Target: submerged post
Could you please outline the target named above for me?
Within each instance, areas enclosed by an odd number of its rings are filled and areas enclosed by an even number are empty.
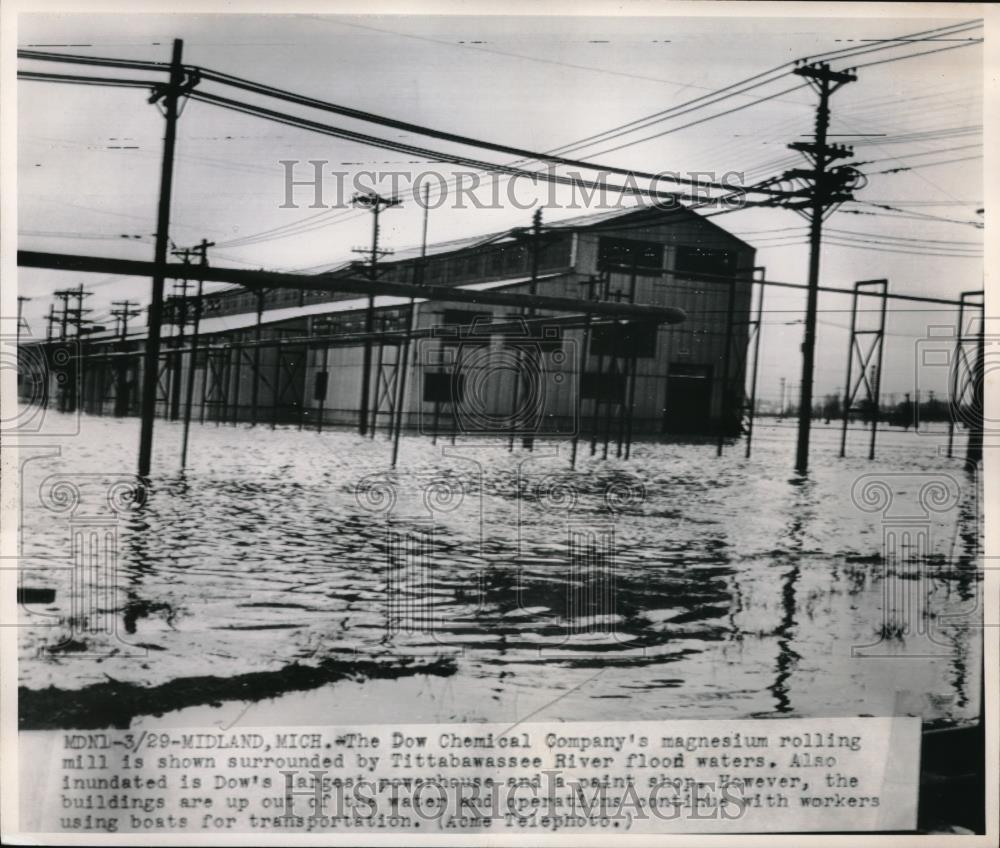
[[[181,469],[185,468],[186,464],[194,390],[194,376],[197,363],[199,339],[200,321],[202,315],[203,279],[199,276],[192,328],[190,363],[187,376],[182,438],[181,460],[180,465]],[[195,250],[200,253],[200,267],[204,268],[207,264],[207,248],[214,245],[203,238],[199,246]],[[208,378],[208,356],[206,351],[205,373],[203,379],[203,390],[202,397],[204,398],[204,386]],[[204,411],[204,399],[202,403],[202,415]]]
[[[887,302],[887,281],[883,280],[874,283],[881,287],[883,295],[881,299],[880,318],[880,323],[876,338],[877,356],[874,364],[875,373],[871,388],[872,397],[871,408],[872,419],[868,459],[874,461],[875,453],[876,439],[880,414],[880,392],[884,345]]]
[[[731,373],[732,369],[731,362],[732,335],[733,331],[735,300],[735,286],[736,282],[735,277],[728,280],[727,316],[726,331],[724,346],[721,387],[722,393],[720,408],[720,423],[717,441],[717,457],[722,457],[726,430],[729,424],[730,412],[729,394],[732,382]]]
[[[182,39],[174,39],[169,81],[165,86],[157,86],[149,102],[156,102],[162,98],[164,106],[165,126],[154,260],[156,264],[153,275],[151,298],[148,313],[148,332],[144,356],[138,472],[139,477],[146,477],[150,471],[160,352],[164,285],[169,237],[169,226],[174,154],[176,137],[177,107],[179,96],[197,81],[193,78],[185,84],[183,67],[181,63],[183,43]]]
[[[259,289],[256,293],[256,318],[252,362],[253,370],[251,392],[251,426],[256,426],[258,413],[260,370],[261,366],[260,357],[262,334],[262,320],[267,290]]]
[[[971,406],[972,420],[970,421],[965,462],[967,469],[973,470],[983,458],[983,434],[985,410],[984,405],[985,359],[985,304],[981,313],[977,336],[975,364],[972,372],[969,376],[972,382],[972,399]]]
[[[868,397],[868,411],[871,416],[871,431],[868,458],[874,459],[876,437],[880,411],[879,399],[888,294],[888,282],[885,278],[855,282],[852,304],[851,333],[849,341],[847,374],[842,416],[840,456],[846,456],[846,443],[849,415],[860,388],[864,384]],[[878,297],[880,302],[880,322],[877,329],[857,329],[858,300],[862,295]],[[856,357],[858,364],[858,380],[853,380],[853,364]],[[862,344],[860,339],[870,337],[872,341]]]
[[[393,426],[393,441],[391,467],[396,467],[398,457],[400,436],[403,422],[403,415],[406,399],[407,380],[409,361],[409,354],[416,311],[415,306],[415,300],[411,298],[407,321],[406,335],[403,345],[401,365],[397,378],[397,388],[398,394],[395,406],[395,420]]]
[[[763,268],[756,268],[754,272],[759,272],[760,275],[758,279],[759,287],[754,340],[754,355],[749,404],[749,410],[746,440],[745,458],[751,457],[752,440],[756,410],[757,384],[760,344],[763,324],[762,320],[764,296],[766,288],[765,278],[767,274]]]
[[[949,401],[950,411],[948,425],[948,438],[947,455],[950,459],[953,455],[954,432],[956,416],[960,414],[962,405],[965,401],[973,374],[970,367],[966,344],[968,340],[965,333],[966,318],[972,308],[982,307],[982,303],[977,303],[972,299],[981,297],[983,293],[975,291],[961,292],[959,304],[957,332],[949,377]],[[973,435],[970,429],[970,440]]]

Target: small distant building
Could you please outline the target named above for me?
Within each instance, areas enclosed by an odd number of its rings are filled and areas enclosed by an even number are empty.
[[[208,293],[203,299],[197,352],[188,345],[194,300],[167,299],[158,413],[171,418],[183,413],[188,369],[194,364],[193,420],[356,427],[360,418],[365,349],[369,345],[368,422],[381,430],[394,422],[406,429],[492,433],[536,431],[541,434],[590,433],[627,424],[631,434],[738,434],[744,403],[744,369],[750,318],[754,248],[690,209],[639,209],[599,213],[546,224],[539,237],[522,228],[428,246],[424,259],[418,251],[398,253],[378,265],[378,279],[482,291],[498,290],[581,299],[599,299],[678,307],[688,315],[684,323],[669,325],[572,320],[539,309],[535,312],[475,304],[375,295],[370,319],[368,297],[311,290],[252,290],[237,286]],[[102,414],[138,414],[144,330],[119,338],[110,332],[82,338],[81,401],[84,411]],[[326,278],[364,276],[369,269],[354,263],[322,271]]]

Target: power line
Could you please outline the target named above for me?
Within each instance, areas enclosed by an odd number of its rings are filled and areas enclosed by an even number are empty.
[[[85,85],[96,85],[104,87],[148,88],[156,83],[153,81],[64,74],[45,73],[19,70],[16,78],[28,81],[35,81],[78,84]]]
[[[614,192],[671,201],[688,200],[700,201],[705,198],[687,196],[677,192],[667,192],[627,185],[621,186],[539,171],[533,171],[439,152],[416,146],[342,129],[273,110],[248,104],[195,90],[188,94],[190,98],[231,110],[295,127],[386,149],[429,156],[439,160],[485,170],[532,178],[540,181],[585,188],[594,188]],[[718,185],[729,192],[762,191],[766,193],[787,195],[787,192],[765,188]],[[657,175],[619,169],[608,170],[645,178],[658,179]],[[709,188],[711,184],[688,181]]]
[[[898,57],[889,58],[857,65],[856,68],[870,67],[938,53],[970,46],[983,43],[983,39],[972,39],[962,43],[920,52]]]
[[[513,54],[478,45],[458,44],[440,39],[389,30],[346,21],[342,19],[332,20],[326,17],[312,16],[318,20],[336,25],[358,28],[442,45],[454,48],[471,49],[477,52],[489,53],[541,63],[642,80],[680,85],[677,81],[640,75],[564,62],[554,59]],[[932,33],[940,32],[942,36],[954,34],[950,31],[960,27],[980,28],[982,24],[980,18],[969,21],[954,24],[904,36],[901,38],[911,38]],[[842,48],[809,58],[821,58],[832,54],[861,48]],[[898,44],[892,44],[880,49],[887,49]],[[691,83],[683,83],[685,87],[695,85]],[[898,41],[898,39],[888,39],[887,41]],[[777,67],[786,67],[788,63]]]
[[[864,204],[879,209],[901,213],[896,216],[885,216],[889,217],[902,217],[920,220],[929,220],[967,225],[982,229],[983,225],[979,222],[947,218],[910,210],[900,209],[887,204],[855,199],[851,202]],[[860,210],[839,210],[847,214],[860,214],[873,215],[877,213]]]
[[[258,92],[280,96],[286,99],[292,98],[296,102],[335,110],[342,114],[346,114],[366,120],[374,119],[395,127],[410,129],[425,134],[429,132],[440,138],[457,141],[461,143],[489,144],[453,134],[430,131],[424,127],[403,122],[396,122],[356,110],[349,110],[309,98],[305,98],[272,87],[254,83],[229,75],[203,69],[196,69],[207,77],[208,77],[250,89]],[[72,56],[65,54],[44,54],[34,51],[21,51],[22,57],[29,58],[44,59],[50,61],[66,61],[87,64],[107,65],[117,67],[141,68],[146,70],[153,69],[162,69],[168,66],[164,63],[153,63],[131,62],[124,60],[107,60],[96,57]],[[770,74],[772,72],[763,72],[739,83],[735,83],[719,91],[708,94],[687,103],[692,104],[698,101],[711,101],[703,105],[709,105],[725,98],[718,98],[718,94],[724,94],[727,90],[731,91],[731,96],[743,92],[733,90],[747,83]],[[530,151],[498,145],[491,145],[492,149],[498,150],[541,160],[560,161],[559,156],[554,160],[547,154],[540,154]],[[289,235],[308,231],[299,227],[303,222],[298,222],[297,224],[287,225],[264,232],[259,235],[280,233]],[[831,55],[842,54],[842,57],[857,55],[862,52],[871,52],[878,49],[888,49],[884,47],[870,48],[860,51],[850,48],[846,48],[833,51],[820,55]],[[959,31],[970,24],[977,27],[976,22],[969,22],[961,24],[953,25],[947,27],[940,27],[933,30],[924,31],[926,33],[939,33]],[[747,107],[743,106],[721,113],[666,131],[671,132],[691,126],[695,123],[701,123]],[[569,149],[577,149],[585,144],[589,140],[615,134],[616,130],[610,130],[573,144]],[[259,242],[246,236],[244,240],[231,240],[228,244],[246,246]],[[664,115],[669,113],[678,114],[684,114],[677,111],[682,107],[678,106],[652,116],[658,120]],[[579,160],[561,160],[577,166],[598,168],[599,166],[586,163]],[[641,119],[633,121],[632,125],[641,124],[638,129],[651,124],[641,122],[649,120]],[[751,105],[780,96],[775,94],[746,105]],[[131,85],[145,85],[150,83],[140,81],[127,81]],[[654,136],[631,143],[640,143],[659,136]],[[614,169],[619,173],[633,173],[622,169]],[[630,145],[630,143],[613,148],[617,150]],[[779,66],[774,70],[778,70],[792,63],[786,63],[785,65]],[[695,181],[687,181],[692,184],[703,185]],[[752,87],[756,87],[767,83],[761,82]],[[328,219],[323,225],[331,223]],[[322,217],[325,213],[321,213],[318,217]],[[69,78],[63,76],[64,80]],[[716,97],[715,101],[710,99]],[[102,78],[93,78],[97,80]]]
[[[873,138],[864,138],[853,141],[853,146],[872,146],[891,145],[912,142],[942,140],[948,138],[982,133],[983,124],[954,127],[935,128],[923,131],[915,131],[893,135]]]
[[[222,83],[248,91],[269,96],[313,108],[392,128],[399,129],[454,143],[500,152],[530,160],[547,161],[567,166],[604,170],[621,175],[634,175],[649,179],[664,179],[682,184],[699,186],[710,185],[704,182],[611,168],[577,159],[572,159],[483,140],[430,128],[425,126],[397,120],[301,95],[282,89],[209,69],[195,66],[190,69],[199,74],[201,78]],[[57,54],[46,54],[35,51],[18,51],[19,57],[91,64],[110,64],[115,67],[135,67],[164,69],[168,66],[163,63],[144,63]],[[803,87],[804,84],[701,119],[645,138],[609,149],[593,155],[604,155],[634,144],[643,143],[669,133],[724,116],[775,98]],[[842,58],[852,57],[863,53],[889,48],[877,47],[857,51],[847,48],[821,55],[845,54]],[[943,30],[953,30],[958,24],[925,32],[939,32]],[[728,189],[732,187],[715,184],[710,187]],[[129,80],[129,84],[147,84]],[[572,149],[579,148],[583,143],[577,143]],[[786,63],[778,68],[787,67],[790,63]],[[971,28],[978,28],[978,23]]]
[[[719,113],[717,115],[684,125],[684,126],[671,129],[659,134],[647,137],[618,147],[607,149],[592,155],[605,155],[623,148],[624,147],[661,137],[661,136],[677,130],[686,128],[715,118],[724,116],[743,109],[751,105],[755,105],[761,102],[775,98],[796,90],[802,86],[789,89],[759,100],[754,101],[753,103],[741,105],[741,106]],[[889,47],[880,47],[878,48],[872,48],[865,50],[861,50],[846,56],[837,57],[841,59],[851,58],[862,53],[873,52],[876,50],[889,49]],[[780,76],[773,79],[754,84],[753,86],[740,92],[734,92],[737,94],[751,90],[776,81],[781,78]],[[640,129],[647,127],[664,119],[665,118],[659,118],[644,125],[635,127],[627,132],[634,132]],[[792,66],[795,62],[789,62],[778,66],[773,70],[775,71]],[[814,61],[815,59],[835,53],[844,51],[830,51],[829,53],[816,56],[810,57],[810,61]],[[764,75],[773,72],[765,72],[765,74],[760,74],[748,79],[752,80]],[[979,24],[978,25],[970,28],[971,29],[976,29],[981,27],[983,25]],[[679,115],[671,115],[668,117],[676,117]],[[900,58],[909,58],[909,56],[899,57]],[[711,105],[709,102],[702,105]],[[603,139],[604,142],[612,139]],[[597,138],[600,136],[594,136],[591,138]],[[964,44],[958,46],[968,46]],[[743,83],[737,83],[736,85],[740,85]],[[710,102],[719,102],[718,100]],[[685,110],[689,112],[694,110]],[[686,114],[682,112],[678,114]],[[784,76],[785,74],[780,75]]]
[[[882,175],[913,171],[936,166],[979,160],[983,159],[983,154],[968,156],[935,162],[925,163],[921,163],[917,165],[886,169],[881,171],[869,172],[865,172],[869,175]]]
[[[965,258],[982,259],[982,254],[954,252],[923,251],[912,249],[906,249],[902,246],[894,247],[881,247],[867,246],[859,239],[849,239],[842,237],[828,236],[823,243],[835,246],[881,252],[947,258]],[[809,244],[808,240],[800,239],[796,241],[779,244],[775,243],[763,245],[762,249],[771,248],[798,247]],[[867,244],[879,244],[876,242],[870,242]]]
[[[600,151],[593,156],[604,155],[638,144],[657,139],[669,134],[716,119],[777,98],[786,94],[806,88],[808,84],[804,83],[758,99],[707,117],[665,130],[638,140]]]
[[[900,154],[896,156],[882,157],[854,163],[856,167],[886,161],[895,161],[906,159],[947,153],[982,147],[981,143],[976,144],[960,145],[947,148],[941,148],[911,153]]]

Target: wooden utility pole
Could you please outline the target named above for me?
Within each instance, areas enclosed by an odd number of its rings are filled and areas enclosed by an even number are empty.
[[[354,251],[369,254],[368,272],[369,278],[374,282],[378,277],[378,262],[381,256],[386,255],[389,251],[380,250],[378,246],[379,238],[379,217],[383,210],[401,205],[402,201],[395,197],[385,198],[374,192],[356,195],[352,201],[353,205],[369,209],[372,213],[373,219],[372,241],[370,249]],[[359,435],[367,435],[372,361],[372,338],[374,319],[374,293],[370,293],[368,299],[365,322],[365,338],[363,354],[359,423]]]
[[[176,420],[180,417],[181,399],[181,387],[183,371],[183,344],[185,327],[188,319],[187,312],[187,294],[191,284],[187,276],[174,282],[173,305],[169,318],[177,330],[172,344],[175,349],[172,359],[171,376],[169,385],[170,395],[168,409],[169,420]],[[171,250],[172,255],[180,257],[186,268],[190,265],[191,248]]]
[[[203,310],[203,279],[199,275],[193,319],[193,326],[190,345],[191,345],[190,362],[187,375],[182,438],[181,460],[180,465],[182,469],[186,466],[194,387],[194,379],[197,362],[200,324]],[[207,249],[215,243],[202,239],[199,245],[190,251],[199,254],[199,265],[203,270],[208,264]],[[208,380],[208,365],[206,360],[204,380]]]
[[[74,290],[70,289],[62,289],[54,292],[53,295],[61,300],[61,315],[57,316],[60,323],[60,333],[59,337],[61,341],[65,341],[67,335],[69,315],[69,298],[73,296]]]
[[[811,169],[790,171],[788,175],[804,180],[811,187],[811,195],[801,206],[808,210],[810,223],[810,257],[804,339],[802,345],[803,364],[800,388],[798,431],[795,470],[802,475],[808,470],[809,447],[812,405],[820,260],[823,219],[830,205],[850,199],[850,192],[844,192],[844,180],[838,170],[829,171],[829,166],[836,160],[852,155],[853,151],[842,145],[827,145],[830,116],[829,103],[830,96],[843,85],[857,80],[856,74],[846,71],[832,71],[826,62],[796,67],[792,73],[806,78],[817,92],[820,98],[816,113],[814,142],[793,142],[789,147],[802,153],[813,164]]]
[[[155,267],[152,279],[152,288],[148,314],[148,330],[143,361],[143,378],[141,402],[141,423],[138,462],[138,475],[145,478],[150,472],[160,353],[164,285],[169,239],[170,210],[173,175],[173,167],[179,99],[197,84],[197,75],[186,76],[182,61],[183,40],[174,39],[167,85],[157,86],[148,102],[155,103],[162,100],[165,125],[154,257]]]
[[[537,295],[538,278],[542,235],[542,210],[539,208],[534,211],[532,221],[530,254],[531,258],[529,294],[533,297]],[[525,433],[522,439],[522,446],[530,451],[533,450],[534,440],[533,435]],[[528,353],[528,363],[534,367],[539,367],[533,353]],[[529,319],[535,317],[536,311],[534,307],[530,307],[528,311]],[[544,420],[544,410],[540,410],[537,419],[541,424]],[[545,404],[544,394],[540,394],[537,399],[538,403]],[[522,378],[520,367],[518,373],[518,379]],[[523,361],[519,355],[519,364]],[[515,416],[518,410],[515,405]],[[527,386],[524,391],[528,391]]]
[[[23,314],[23,303],[31,300],[31,298],[26,296],[18,295],[17,298],[17,325],[16,334],[18,339],[20,338],[21,330],[24,323]]]
[[[125,356],[116,357],[115,371],[115,397],[114,416],[119,417],[127,416],[130,406],[128,375],[129,363]],[[140,315],[141,311],[136,302],[127,299],[119,301],[112,301],[111,315],[116,317],[118,337],[118,352],[123,355],[126,351],[129,319]]]
[[[256,305],[256,317],[252,363],[253,368],[251,392],[251,411],[250,420],[251,426],[256,426],[259,401],[259,377],[261,365],[260,356],[262,336],[262,320],[266,305],[267,289],[261,287],[255,291]],[[237,357],[243,357],[243,350],[239,347]],[[236,420],[239,414],[237,407]]]

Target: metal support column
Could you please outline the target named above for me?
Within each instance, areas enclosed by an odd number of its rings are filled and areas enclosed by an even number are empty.
[[[574,401],[577,405],[576,416],[576,425],[572,436],[570,464],[571,468],[575,468],[578,448],[579,434],[583,426],[583,418],[584,404],[582,394],[582,387],[586,371],[591,330],[591,317],[589,313],[585,318],[585,323],[583,328],[581,348],[579,355],[577,386],[578,390]]]
[[[855,282],[852,302],[851,325],[843,406],[840,456],[845,457],[847,433],[850,414],[861,387],[865,386],[871,419],[871,432],[868,459],[874,459],[879,412],[879,395],[886,315],[888,281],[883,279]],[[879,296],[879,327],[871,329],[858,329],[858,310],[859,298],[867,291]],[[854,380],[853,373],[855,360],[858,364],[858,377]]]
[[[415,317],[415,301],[411,299],[408,313],[406,334],[402,351],[402,359],[399,374],[397,380],[397,398],[395,404],[395,418],[391,465],[395,469],[397,462],[403,415],[406,408],[406,396],[409,360],[409,356]]]
[[[266,289],[260,289],[255,292],[257,303],[257,312],[252,360],[251,414],[250,419],[251,426],[256,426],[258,414],[260,371],[260,357],[262,333],[262,317],[265,305]]]
[[[199,277],[194,311],[189,368],[187,374],[186,393],[182,436],[181,469],[185,468],[186,464],[193,399],[195,374],[197,365],[198,354],[200,322],[202,314],[203,280]],[[203,240],[200,246],[201,256],[200,264],[202,268],[207,265],[207,248],[212,244]],[[205,371],[203,377],[203,382],[207,382],[208,374],[208,358],[206,353]]]
[[[732,341],[734,317],[736,277],[726,280],[728,291],[727,295],[726,324],[722,369],[720,409],[720,418],[717,442],[717,457],[722,457],[726,432],[730,419],[730,399],[732,383]]]
[[[969,337],[966,333],[966,322],[970,309],[982,309],[982,292],[969,291],[961,293],[960,300],[955,344],[949,376],[949,411],[947,457],[952,458],[953,452],[955,421],[961,414],[962,406],[971,401],[969,389],[972,385],[970,378],[974,370],[970,365],[968,347]]]
[[[751,454],[754,425],[756,413],[757,383],[760,355],[760,344],[763,326],[762,322],[766,272],[764,268],[755,268],[754,273],[760,275],[756,277],[758,293],[756,314],[753,333],[753,362],[752,375],[750,381],[750,395],[748,401],[748,414],[747,423],[745,457],[750,458]]]

